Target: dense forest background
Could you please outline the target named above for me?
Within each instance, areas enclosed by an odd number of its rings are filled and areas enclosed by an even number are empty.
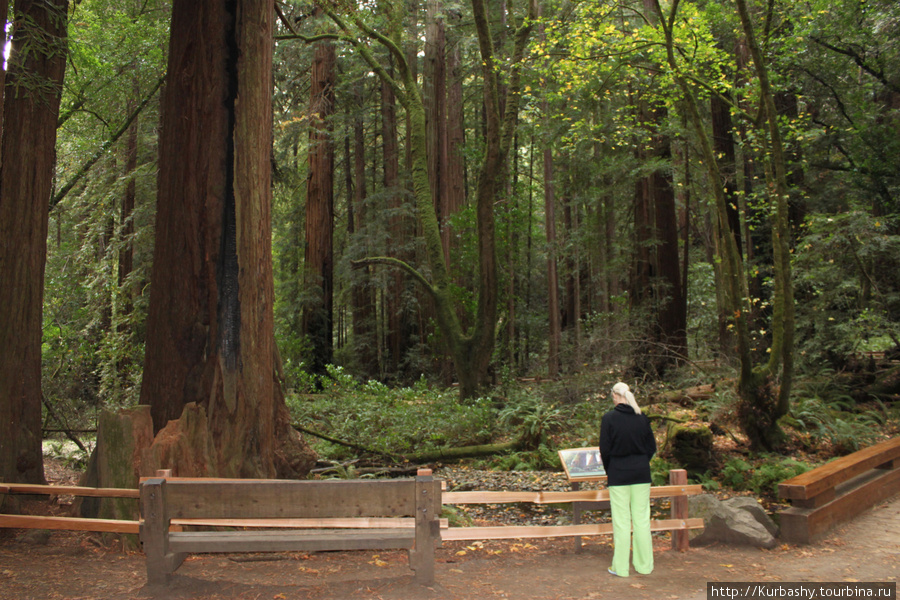
[[[743,441],[754,448],[777,449],[785,420],[853,445],[865,439],[867,421],[827,413],[896,415],[900,335],[900,6],[893,0],[544,1],[391,1],[357,3],[274,2],[271,123],[261,120],[258,129],[271,129],[273,305],[278,377],[296,423],[388,456],[433,446],[486,443],[496,422],[517,423],[538,447],[549,428],[579,414],[590,427],[598,414],[573,408],[585,398],[604,397],[615,379],[630,381],[646,399],[665,390],[717,384],[701,397],[732,416]],[[82,437],[95,429],[100,410],[132,407],[141,402],[160,171],[161,90],[171,85],[170,36],[192,36],[190,30],[169,30],[173,3],[157,0],[56,2],[67,38],[48,217],[40,349],[43,434]],[[33,2],[16,0],[8,20],[20,24]],[[407,426],[409,448],[379,432]],[[6,104],[26,85],[20,77],[6,83]],[[24,224],[2,212],[4,235]],[[4,160],[0,192],[8,190],[9,160]],[[18,293],[11,279],[0,282],[9,294]],[[438,403],[418,413],[425,397]],[[587,427],[581,443],[594,443]]]

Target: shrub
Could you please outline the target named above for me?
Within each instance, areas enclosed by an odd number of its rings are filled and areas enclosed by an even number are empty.
[[[490,440],[493,430],[494,413],[487,399],[479,399],[466,403],[460,403],[456,391],[431,389],[423,381],[410,387],[393,389],[376,382],[358,382],[338,367],[329,368],[331,377],[324,379],[321,394],[289,397],[289,407],[296,422],[333,438],[391,456],[398,457],[440,447],[479,444]],[[316,449],[323,458],[338,459],[345,458],[349,451],[346,447],[314,440]]]
[[[752,466],[747,462],[741,459],[731,459],[725,464],[720,476],[723,484],[730,488],[738,491],[747,489],[748,482],[751,476]]]
[[[790,458],[783,458],[770,462],[763,463],[753,472],[746,486],[758,496],[773,494],[777,494],[777,484],[780,482],[810,470],[810,466]]]

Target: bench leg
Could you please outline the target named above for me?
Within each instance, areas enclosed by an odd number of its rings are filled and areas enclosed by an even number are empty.
[[[416,582],[423,585],[430,585],[434,583],[435,579],[435,540],[439,539],[439,521],[433,521],[425,526],[425,529],[431,530],[432,534],[426,537],[423,543],[418,532],[415,547],[409,550],[409,561],[410,567],[415,573],[414,577]]]
[[[433,583],[435,578],[435,548],[440,539],[439,511],[441,506],[440,497],[440,483],[432,478],[430,470],[421,470],[416,478],[416,494],[415,541],[414,546],[409,552],[410,567],[415,571],[415,580],[422,585],[429,585]]]
[[[140,495],[140,510],[143,520],[140,530],[140,537],[146,558],[147,582],[149,586],[168,585],[172,573],[183,561],[186,555],[170,553],[168,549],[168,539],[169,521],[165,499],[165,479],[154,478],[148,480],[141,484]]]

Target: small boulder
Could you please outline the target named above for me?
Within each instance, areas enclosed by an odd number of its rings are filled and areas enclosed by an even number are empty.
[[[777,529],[773,523],[766,525],[758,519],[762,516],[771,521],[755,500],[756,509],[746,500],[731,499],[733,502],[723,502],[708,493],[689,498],[689,516],[703,518],[705,526],[701,533],[694,535],[692,532],[691,542],[699,546],[718,542],[734,545],[747,545],[765,548],[774,548],[777,544],[775,533]]]
[[[774,537],[777,537],[779,533],[778,527],[766,511],[759,503],[757,499],[747,496],[737,496],[732,498],[727,499],[723,503],[729,506],[749,512],[754,518],[758,522]]]

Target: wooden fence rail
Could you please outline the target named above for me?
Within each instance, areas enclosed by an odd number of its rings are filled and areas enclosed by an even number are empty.
[[[0,528],[17,528],[59,530],[94,531],[107,533],[130,534],[138,534],[140,521],[107,519],[49,516],[0,514]],[[71,496],[139,499],[139,491],[135,489],[109,488],[96,488],[77,486],[61,486],[6,483],[0,483],[0,495],[9,494],[28,495]]]
[[[448,519],[440,519],[441,539],[446,540],[470,540],[573,537],[613,534],[611,523],[543,526],[449,527]],[[365,517],[367,518],[315,519],[172,519],[172,527],[195,526],[215,527],[306,528],[382,528],[411,527],[415,524],[411,518],[402,519]],[[444,492],[440,496],[443,505],[531,503],[536,504],[558,504],[602,502],[610,500],[608,489],[558,492],[551,491],[502,492],[496,491]],[[0,514],[0,527],[15,528],[60,529],[135,534],[139,533],[140,521]],[[673,531],[673,547],[683,550],[687,547],[687,530],[704,527],[702,519],[687,518],[686,505],[687,496],[699,494],[702,490],[701,485],[687,485],[685,476],[683,482],[672,485],[651,487],[651,498],[672,498],[672,519],[652,520],[651,531]],[[16,484],[0,484],[0,494],[67,495],[112,498],[139,499],[139,490],[132,489]],[[174,481],[201,480],[205,478],[170,478]],[[672,474],[684,474],[680,470]]]

